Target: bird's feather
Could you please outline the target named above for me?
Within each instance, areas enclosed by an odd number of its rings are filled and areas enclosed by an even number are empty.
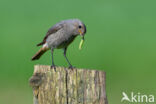
[[[55,33],[63,27],[63,23],[59,23],[55,25],[49,29],[44,38],[42,42],[36,45],[38,46],[42,45],[46,43],[46,39],[51,35]]]

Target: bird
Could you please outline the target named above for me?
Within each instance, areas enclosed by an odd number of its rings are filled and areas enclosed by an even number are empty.
[[[77,36],[81,36],[82,40],[84,40],[84,36],[86,33],[86,26],[81,20],[77,19],[66,19],[68,20],[63,20],[57,23],[50,28],[43,39],[39,44],[36,45],[38,46],[42,46],[39,50],[31,59],[32,61],[40,59],[40,58],[43,54],[49,50],[51,50],[52,62],[51,68],[54,68],[56,72],[56,67],[54,63],[54,56],[53,58],[54,49],[63,49],[64,51],[63,53],[65,58],[69,65],[69,68],[72,69],[73,69],[73,67],[69,60],[68,59],[66,55],[68,46],[72,43]]]

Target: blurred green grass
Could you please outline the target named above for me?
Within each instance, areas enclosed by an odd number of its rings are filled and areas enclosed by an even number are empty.
[[[145,1],[147,0],[135,0],[127,1],[123,0],[119,1],[113,0],[109,1],[103,0],[98,0],[94,1],[84,0],[74,1],[70,0],[66,1],[50,0],[43,1],[43,0],[4,0],[0,0],[0,49],[0,89],[0,104],[28,104],[32,103],[32,92],[28,82],[29,77],[32,75],[34,64],[51,64],[51,56],[49,51],[39,61],[31,62],[30,59],[39,48],[35,45],[40,42],[49,28],[54,24],[62,20],[72,18],[80,18],[87,26],[86,40],[82,51],[77,50],[80,40],[79,36],[70,47],[67,54],[73,65],[79,68],[83,68],[105,70],[107,73],[107,92],[109,104],[120,104],[122,91],[129,93],[132,91],[156,95],[156,84],[154,80],[156,71],[156,33],[156,12],[155,0]],[[60,66],[67,66],[61,50],[55,50],[55,63]]]

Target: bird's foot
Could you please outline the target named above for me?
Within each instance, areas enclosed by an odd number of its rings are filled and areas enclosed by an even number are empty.
[[[55,65],[51,65],[51,69],[54,69],[56,73],[56,66]]]
[[[68,68],[72,70],[75,68],[75,66],[74,68],[71,64]]]

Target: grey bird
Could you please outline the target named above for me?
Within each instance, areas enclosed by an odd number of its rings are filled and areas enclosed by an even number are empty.
[[[84,23],[78,19],[71,19],[67,20],[64,20],[56,24],[50,28],[46,34],[46,35],[41,43],[37,44],[37,46],[41,46],[42,44],[42,46],[38,52],[32,57],[32,60],[38,60],[47,50],[51,49],[52,61],[51,69],[52,68],[56,69],[54,62],[53,55],[54,49],[63,49],[64,51],[64,56],[67,61],[69,65],[69,68],[73,68],[73,67],[69,61],[66,55],[67,47],[72,43],[75,38],[79,35],[83,38],[81,39],[84,40],[84,36],[86,32],[86,27]]]

